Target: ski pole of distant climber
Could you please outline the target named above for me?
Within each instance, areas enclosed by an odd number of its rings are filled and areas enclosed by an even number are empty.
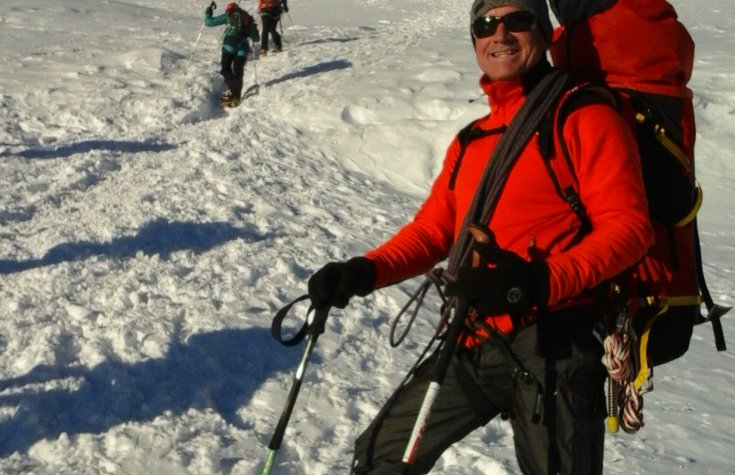
[[[271,329],[271,333],[275,339],[286,346],[292,346],[298,343],[308,335],[307,342],[299,364],[293,378],[292,385],[288,396],[286,405],[283,410],[269,444],[269,453],[260,475],[269,475],[276,458],[277,452],[281,446],[286,429],[296,401],[311,354],[318,338],[324,332],[329,310],[329,306],[313,311],[313,319],[308,319],[312,314],[313,308],[309,308],[306,321],[299,332],[290,339],[284,341],[281,337],[281,324],[287,313],[293,305],[308,298],[308,295],[303,295],[279,311],[274,318]]]
[[[454,308],[454,314],[449,324],[443,346],[434,367],[434,374],[426,392],[405,451],[402,460],[403,465],[402,474],[408,475],[417,455],[418,449],[426,428],[433,404],[438,394],[457,346],[458,341],[463,330],[466,316],[469,310],[469,306],[465,300],[454,298],[449,302],[448,308]],[[474,240],[483,243],[489,242],[489,238],[483,229],[475,226],[470,226],[470,231]],[[477,252],[473,250],[472,267],[479,267],[481,259]]]
[[[259,84],[257,70],[257,62],[252,60],[252,64],[254,73],[255,86],[259,88]],[[254,59],[255,46],[255,42],[251,42],[252,46],[253,58]]]
[[[205,22],[203,21],[193,49],[192,52],[187,60],[185,67],[185,73],[188,69],[188,67],[191,60],[196,50],[201,38],[203,31],[205,27]],[[212,10],[216,10],[216,4],[213,0],[211,4]]]

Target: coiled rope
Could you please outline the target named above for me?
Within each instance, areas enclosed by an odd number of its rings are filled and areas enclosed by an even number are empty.
[[[602,358],[602,362],[607,369],[610,380],[608,395],[608,417],[616,419],[608,422],[609,431],[617,431],[618,420],[622,421],[622,427],[624,431],[630,434],[637,432],[643,425],[643,400],[640,387],[636,387],[633,380],[635,375],[634,353],[635,351],[634,340],[627,331],[613,331],[605,337],[603,344],[605,353]]]

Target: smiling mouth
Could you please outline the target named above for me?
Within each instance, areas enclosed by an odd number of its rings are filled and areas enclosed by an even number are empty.
[[[519,51],[516,49],[508,49],[510,50],[497,51],[492,53],[491,56],[497,58],[511,56],[517,53]]]

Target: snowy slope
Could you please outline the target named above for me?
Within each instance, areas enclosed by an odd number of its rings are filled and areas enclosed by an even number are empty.
[[[206,2],[187,0],[4,0],[0,13],[0,399],[0,474],[258,474],[303,347],[284,348],[270,339],[270,320],[277,310],[306,291],[306,279],[325,262],[357,255],[382,241],[413,215],[441,164],[445,148],[458,129],[486,111],[477,83],[479,75],[466,28],[469,1],[293,0],[283,22],[285,52],[247,63],[245,77],[246,101],[237,109],[222,112],[216,101],[224,86],[218,73],[220,28],[205,28],[195,49]],[[332,316],[314,354],[273,474],[346,473],[353,444],[432,335],[437,303],[432,299],[405,344],[395,350],[388,344],[389,323],[418,283],[413,280],[357,301]],[[731,452],[735,444],[733,353],[714,353],[710,327],[701,326],[686,358],[657,370],[655,391],[645,397],[646,426],[637,436],[618,434],[607,438],[606,471],[613,474],[735,473]],[[710,289],[718,303],[733,304],[735,149],[735,9],[728,0],[700,3],[675,1],[698,46],[693,82],[698,127],[697,163],[706,196],[699,223]],[[434,472],[450,474],[517,474],[509,424],[494,420],[447,451]],[[731,346],[735,345],[735,315],[723,321]],[[241,3],[254,13],[254,0]]]

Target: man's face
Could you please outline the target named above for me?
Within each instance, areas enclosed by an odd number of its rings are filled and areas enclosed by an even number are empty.
[[[546,54],[547,46],[540,27],[538,26],[528,32],[510,32],[502,21],[493,35],[485,38],[476,38],[476,56],[478,64],[483,72],[494,82],[499,81],[519,79],[524,73],[530,69]],[[522,10],[515,6],[499,6],[486,11],[485,16],[503,16],[509,13]]]

